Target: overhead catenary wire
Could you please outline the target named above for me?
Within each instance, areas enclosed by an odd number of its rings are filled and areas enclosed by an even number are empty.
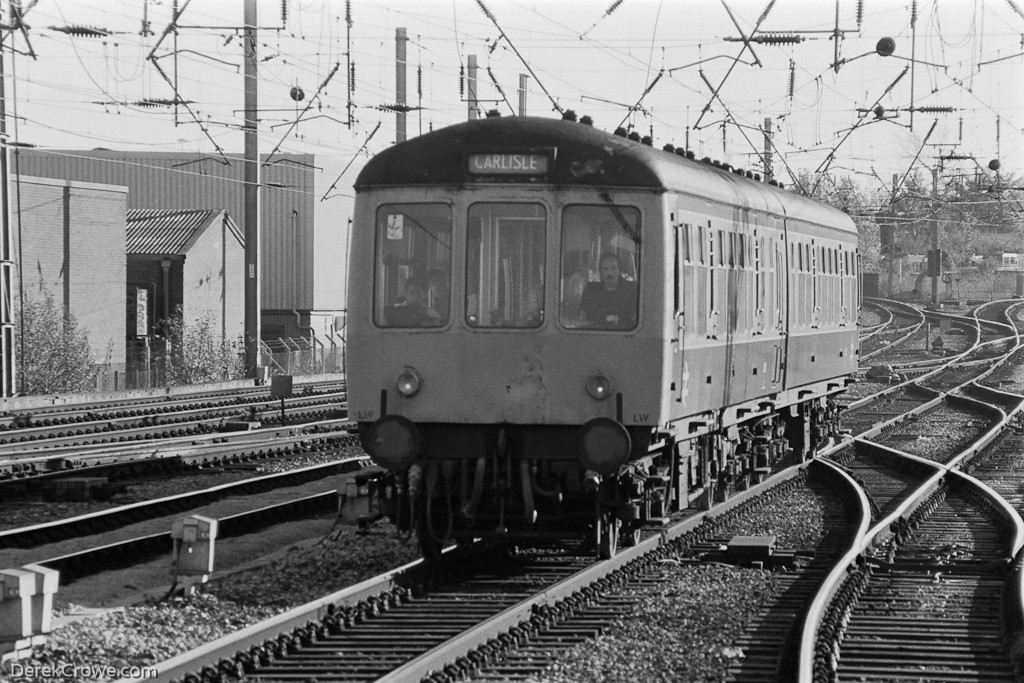
[[[498,30],[501,36],[515,53],[528,71],[544,92],[552,104],[554,109],[560,113],[564,113],[563,109],[551,95],[536,74],[530,65],[515,46],[509,39],[502,29],[493,15],[482,0],[474,0],[477,4]]]

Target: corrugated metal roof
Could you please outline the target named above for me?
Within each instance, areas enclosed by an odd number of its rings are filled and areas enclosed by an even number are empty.
[[[126,246],[128,254],[139,255],[185,255],[189,246],[199,234],[212,224],[219,221],[224,212],[215,210],[128,209],[126,213]],[[226,216],[229,229],[243,246],[244,238],[230,216]]]

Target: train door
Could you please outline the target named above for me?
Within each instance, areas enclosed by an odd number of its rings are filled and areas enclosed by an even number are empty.
[[[687,289],[686,285],[689,275],[684,269],[689,260],[688,256],[689,244],[688,225],[673,220],[673,287],[674,333],[672,340],[674,400],[681,403],[683,395],[684,371],[683,359],[685,350]]]
[[[799,308],[790,292],[797,292],[801,289],[795,279],[799,274],[795,272],[797,266],[794,246],[790,239],[787,221],[783,221],[780,237],[776,245],[777,295],[779,304],[777,324],[780,331],[780,341],[777,348],[776,381],[782,383],[782,388],[785,388],[786,380],[785,366],[789,351],[789,340],[793,325],[793,320]]]

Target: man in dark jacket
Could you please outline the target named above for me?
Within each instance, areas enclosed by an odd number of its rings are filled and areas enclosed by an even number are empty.
[[[636,325],[637,317],[637,283],[625,279],[622,275],[618,257],[613,253],[605,253],[600,257],[599,266],[601,281],[588,283],[584,288],[581,300],[581,319],[591,327],[609,329],[630,329]]]

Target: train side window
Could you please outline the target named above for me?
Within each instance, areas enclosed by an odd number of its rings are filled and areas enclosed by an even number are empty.
[[[707,239],[706,232],[704,226],[698,226],[698,236],[697,253],[699,262],[702,266],[706,263],[705,249],[706,251]]]
[[[383,327],[441,327],[448,323],[450,307],[452,213],[449,205],[437,203],[389,204],[379,206],[376,223],[376,250],[374,280],[374,324]]]
[[[468,210],[465,319],[470,327],[496,327],[531,328],[540,326],[543,321],[546,225],[547,221],[545,206],[534,203],[476,203]]]
[[[566,207],[562,217],[561,256],[560,323],[567,328],[618,330],[633,329],[638,323],[639,278],[640,212],[633,206],[607,205],[577,205]]]
[[[681,245],[683,260],[686,263],[692,263],[691,240],[691,226],[688,224],[683,224],[683,233]]]

